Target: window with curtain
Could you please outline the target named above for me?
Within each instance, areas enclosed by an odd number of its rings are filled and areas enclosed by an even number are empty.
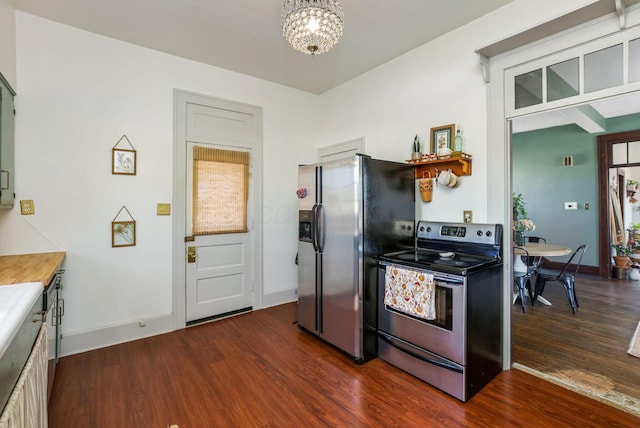
[[[249,165],[250,153],[237,151],[210,148],[195,146],[193,152],[193,235],[205,235],[247,232],[247,209],[249,178]]]

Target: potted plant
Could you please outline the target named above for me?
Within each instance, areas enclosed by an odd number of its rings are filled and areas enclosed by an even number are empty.
[[[633,248],[622,244],[617,244],[612,246],[615,248],[616,255],[613,256],[614,262],[615,267],[629,267],[631,263],[630,262],[629,254],[630,254]]]
[[[517,194],[513,193],[513,212],[514,222],[521,218],[526,218],[527,216],[524,199],[522,194]]]
[[[526,239],[525,235],[526,231],[533,231],[536,227],[532,220],[528,218],[523,197],[521,194],[513,194],[513,220],[514,240],[515,244],[521,246],[526,244]]]
[[[414,160],[419,160],[422,156],[420,149],[420,144],[419,139],[417,135],[415,135],[414,140],[412,146],[412,152],[411,159]]]

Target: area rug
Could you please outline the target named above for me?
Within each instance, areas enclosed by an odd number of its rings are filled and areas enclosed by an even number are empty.
[[[640,324],[639,322],[634,334],[630,342],[629,349],[626,351],[631,355],[640,358]]]

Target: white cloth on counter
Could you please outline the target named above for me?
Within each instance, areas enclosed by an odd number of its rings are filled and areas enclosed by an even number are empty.
[[[386,267],[385,280],[385,291],[384,304],[394,309],[407,314],[428,320],[432,320],[436,318],[435,304],[435,284],[433,275],[422,272],[399,267],[399,266],[392,265]]]

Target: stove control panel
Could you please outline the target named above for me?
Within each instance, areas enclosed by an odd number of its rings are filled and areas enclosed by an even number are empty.
[[[432,221],[419,221],[417,228],[416,235],[418,239],[438,240],[491,245],[500,245],[502,226],[498,224],[460,223],[430,222]]]

